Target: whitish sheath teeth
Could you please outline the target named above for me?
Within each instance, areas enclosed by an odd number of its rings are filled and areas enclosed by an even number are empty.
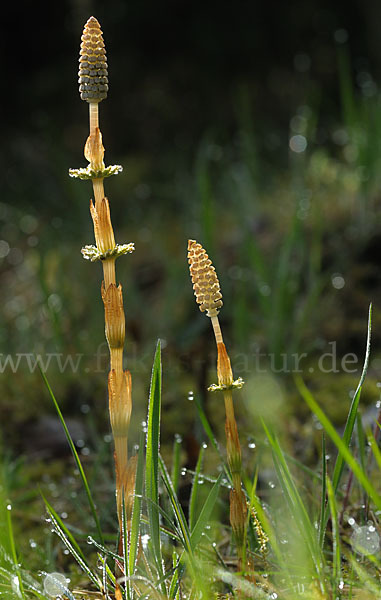
[[[79,90],[81,99],[90,103],[99,102],[107,97],[108,85],[108,70],[106,54],[101,28],[99,23],[95,17],[90,17],[85,26],[83,32],[81,39],[79,66]]]
[[[223,304],[219,281],[212,263],[203,247],[194,240],[188,240],[188,259],[195,297],[201,311],[206,311],[207,316],[212,317],[217,316]]]

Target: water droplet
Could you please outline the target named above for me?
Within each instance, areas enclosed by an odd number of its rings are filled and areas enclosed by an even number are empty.
[[[180,444],[181,444],[183,440],[181,435],[177,433],[176,433],[174,437],[175,437],[175,443]]]
[[[340,290],[341,289],[345,286],[345,280],[343,276],[339,273],[334,273],[331,277],[332,286],[336,289]]]
[[[376,408],[379,409],[381,408],[381,400],[378,400],[376,403]],[[376,385],[381,386],[381,383],[379,383]]]
[[[256,444],[254,442],[250,442],[248,445],[249,450],[250,449],[254,449],[256,448]]]
[[[67,519],[68,515],[66,512],[62,512],[61,514],[61,518],[63,519]]]
[[[68,582],[66,578],[63,574],[56,572],[49,574],[47,574],[44,580],[44,590],[47,595],[54,597],[61,595],[67,591],[67,584]]]
[[[90,546],[91,545],[93,544],[93,540],[91,536],[88,536],[87,538],[87,542]]]
[[[274,489],[276,487],[274,482],[270,481],[269,480],[268,484],[271,489]]]
[[[345,585],[343,580],[340,580],[339,584],[338,586],[340,590],[344,589],[344,585]]]
[[[356,524],[356,522],[354,518],[353,517],[349,517],[351,518],[348,518],[348,524],[352,527],[354,527]]]
[[[289,141],[289,146],[292,151],[298,153],[302,153],[306,150],[307,146],[307,141],[305,137],[302,135],[298,134],[292,136]]]
[[[272,600],[276,600],[278,597],[277,593],[275,592],[274,592],[270,594],[269,598]]]
[[[141,426],[142,424],[142,431],[145,433],[147,433],[147,423],[146,421],[142,421]]]
[[[12,508],[11,504],[7,504],[6,509],[10,511],[12,510]]]
[[[150,538],[149,534],[144,534],[143,536],[142,534],[141,540],[143,548],[143,550],[147,550],[148,546],[148,545]]]
[[[194,393],[193,391],[189,391],[188,394],[188,399],[189,401],[193,401],[194,399]]]
[[[182,468],[181,471],[181,476],[185,476],[187,471],[186,472],[186,468]]]
[[[30,539],[29,542],[30,547],[33,549],[37,547],[37,543],[32,539]]]
[[[370,531],[370,527],[364,526],[362,527],[358,527],[353,533],[351,537],[351,543],[354,550],[360,554],[367,555],[372,555],[377,553],[380,548],[380,538],[374,527],[372,527],[372,531]]]
[[[20,583],[17,575],[16,575],[12,577],[11,582],[11,586],[13,591],[17,596],[21,597],[20,587]]]
[[[205,442],[202,444],[202,448],[204,449],[208,449],[206,448],[208,447],[206,443]]]

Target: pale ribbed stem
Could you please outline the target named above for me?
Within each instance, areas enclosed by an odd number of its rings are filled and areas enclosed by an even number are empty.
[[[99,127],[99,103],[97,102],[90,102],[89,105],[89,109],[90,131],[90,135],[94,135],[95,134],[95,130]]]
[[[116,283],[115,258],[111,258],[103,261],[103,269],[104,275],[105,289],[107,289],[111,283]],[[104,197],[104,190],[103,179],[92,179],[95,202],[95,210],[100,209],[100,205]],[[92,105],[90,103],[90,108]]]
[[[119,348],[111,348],[110,353],[110,363],[111,370],[114,370],[117,378],[117,380],[122,376],[123,370],[123,347]]]
[[[226,390],[228,391],[224,391],[224,397],[226,416],[227,420],[231,422],[231,423],[235,422],[234,406],[233,405],[232,391],[230,390]]]
[[[219,343],[223,343],[222,331],[221,330],[219,322],[218,316],[212,316],[211,319],[212,324],[216,341],[217,345]]]
[[[104,196],[104,190],[103,179],[93,179],[92,181],[95,200],[95,208],[98,209],[99,203],[103,200]]]
[[[103,263],[103,268],[105,287],[107,289],[111,283],[116,283],[115,258],[109,258],[111,259],[104,260]]]

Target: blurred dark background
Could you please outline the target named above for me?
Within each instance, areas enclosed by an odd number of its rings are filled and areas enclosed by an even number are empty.
[[[101,267],[83,261],[79,248],[94,241],[88,205],[92,193],[90,183],[68,179],[68,167],[87,166],[82,151],[88,132],[88,106],[80,100],[77,86],[78,54],[82,29],[90,14],[101,22],[108,56],[110,92],[99,108],[107,164],[122,163],[124,173],[105,182],[118,242],[135,241],[136,253],[118,260],[117,271],[124,288],[127,325],[126,361],[134,380],[134,413],[131,437],[135,442],[146,413],[150,370],[157,337],[163,340],[164,398],[163,441],[171,444],[174,432],[185,436],[188,450],[184,461],[193,462],[192,445],[202,439],[193,404],[186,401],[190,390],[198,395],[223,436],[222,407],[216,398],[208,399],[204,388],[215,380],[215,350],[209,321],[199,312],[194,301],[186,263],[187,238],[195,238],[206,247],[219,273],[225,304],[220,317],[236,374],[247,380],[244,402],[238,410],[250,434],[258,428],[256,416],[267,406],[268,416],[279,422],[284,415],[296,440],[310,419],[293,387],[293,354],[307,353],[301,364],[305,378],[339,425],[344,418],[364,357],[368,305],[374,301],[373,354],[364,401],[370,405],[377,400],[380,365],[380,237],[381,112],[380,93],[381,47],[379,43],[380,4],[374,0],[346,2],[306,0],[291,3],[259,2],[120,1],[98,2],[73,0],[56,3],[8,2],[3,14],[2,173],[0,207],[1,362],[0,387],[4,445],[14,454],[48,458],[67,451],[55,428],[54,412],[33,357],[40,356],[50,383],[87,456],[95,445],[99,431],[109,442],[106,397],[107,354],[100,289]],[[349,373],[341,359],[350,352],[357,357]],[[334,352],[336,363],[328,356],[319,368],[319,357]]]

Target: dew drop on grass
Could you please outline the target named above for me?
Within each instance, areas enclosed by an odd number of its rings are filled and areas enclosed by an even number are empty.
[[[143,550],[147,550],[149,541],[150,541],[150,536],[149,534],[145,534],[141,536],[141,541],[143,549]]]
[[[10,503],[8,505],[7,503],[6,509],[9,511],[13,510],[12,509],[12,507]]]
[[[256,448],[256,444],[254,442],[250,442],[248,445],[249,450],[250,449],[254,449]]]
[[[194,395],[193,391],[189,391],[188,394],[188,399],[189,401],[193,401],[194,399]]]
[[[367,555],[374,555],[379,551],[380,547],[380,538],[374,526],[369,526],[357,527],[351,536],[351,540],[352,548],[360,554]]]
[[[206,443],[205,442],[202,444],[202,448],[204,449],[208,449],[206,448],[208,447]]]
[[[67,591],[67,585],[68,581],[64,575],[58,572],[54,572],[50,574],[47,574],[44,580],[44,589],[45,593],[49,596],[54,597],[61,595]]]
[[[349,517],[351,518],[348,518],[348,524],[352,527],[354,527],[356,524],[356,522],[354,518],[353,517]]]
[[[32,549],[36,548],[37,547],[37,543],[32,538],[29,540],[29,544]]]
[[[176,433],[174,437],[175,439],[175,443],[180,444],[181,444],[183,440],[181,435],[177,433]]]
[[[268,484],[271,489],[274,489],[276,487],[274,482],[270,481],[269,482]]]
[[[12,577],[11,582],[12,591],[18,596],[21,597],[20,584],[19,580],[17,575],[16,575]]]
[[[185,476],[186,474],[186,469],[184,468],[182,469],[181,470],[181,476]]]

